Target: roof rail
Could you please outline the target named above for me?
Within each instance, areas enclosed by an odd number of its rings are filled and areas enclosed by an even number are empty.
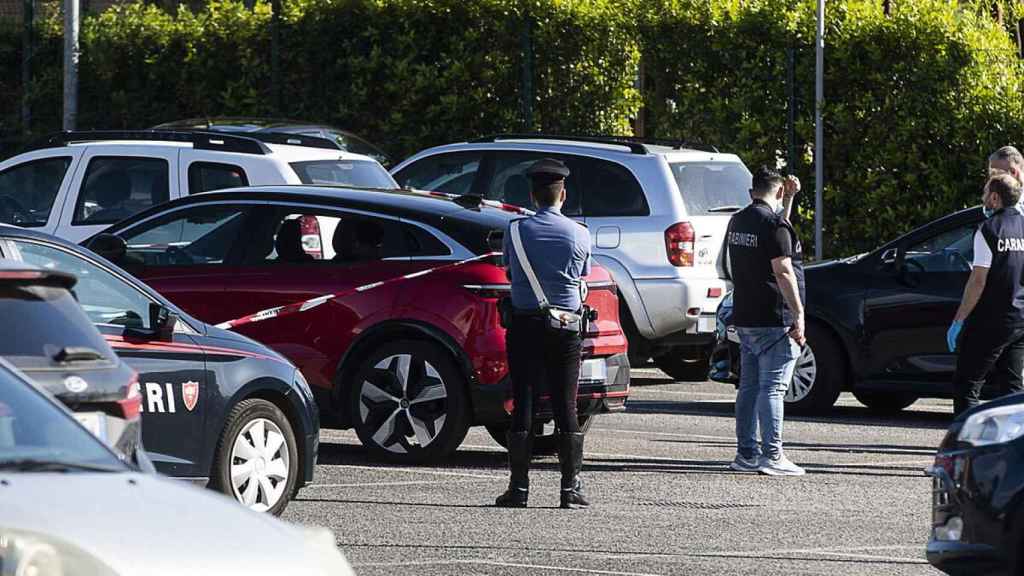
[[[479,138],[471,142],[492,142],[500,140],[519,139],[551,139],[587,142],[627,146],[633,154],[645,154],[649,152],[644,144],[668,146],[678,150],[691,149],[717,153],[721,152],[714,146],[680,140],[647,138],[629,136],[611,135],[570,136],[539,133],[502,133]]]
[[[96,130],[98,131],[64,131],[50,137],[48,142],[51,146],[79,142],[90,142],[120,140],[166,141],[191,143],[195,149],[233,152],[264,155],[270,152],[266,145],[255,138],[225,133],[196,131],[156,130],[138,130],[116,131]]]
[[[345,151],[340,144],[330,139],[321,137],[283,132],[265,131],[240,132],[183,128],[178,130],[185,132],[202,132],[214,134],[225,134],[238,136],[251,139],[270,144],[290,145],[315,148]]]
[[[641,142],[631,141],[627,137],[605,136],[575,136],[538,133],[501,133],[478,138],[470,141],[474,143],[493,142],[504,140],[537,139],[558,140],[584,142],[622,146],[628,148],[632,154],[647,154],[648,150]]]

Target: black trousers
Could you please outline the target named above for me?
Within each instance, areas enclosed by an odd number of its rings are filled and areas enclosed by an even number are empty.
[[[1024,328],[1006,328],[990,326],[975,322],[965,325],[960,342],[957,364],[954,380],[954,413],[958,414],[979,404],[982,389],[990,373],[994,370],[993,381],[1002,395],[1024,390],[1024,379],[1021,374],[1024,367]]]
[[[543,394],[548,393],[557,428],[564,433],[575,433],[579,431],[577,412],[577,397],[582,345],[582,339],[578,333],[547,328],[545,317],[514,315],[506,336],[506,342],[514,403],[511,428],[513,432],[531,432],[535,406]]]

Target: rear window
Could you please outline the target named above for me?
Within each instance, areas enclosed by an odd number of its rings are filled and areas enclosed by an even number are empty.
[[[685,206],[689,214],[700,214],[726,207],[741,207],[750,203],[749,191],[752,183],[752,176],[743,164],[734,162],[678,162],[669,164],[671,171],[680,191]]]
[[[87,347],[112,360],[112,353],[108,345],[79,306],[69,291],[63,288],[47,286],[32,286],[0,284],[0,318],[18,318],[17,338],[0,338],[0,355],[8,357],[17,365],[25,367],[18,359],[46,358],[42,364],[48,364],[63,347]],[[32,365],[40,365],[36,360]]]
[[[377,162],[362,160],[328,160],[318,161],[295,162],[290,165],[303,183],[313,185],[319,184],[374,188],[394,189],[398,187],[388,172]]]

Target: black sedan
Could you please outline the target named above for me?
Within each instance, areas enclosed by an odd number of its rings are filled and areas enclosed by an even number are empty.
[[[988,574],[1024,575],[1024,394],[1016,394],[980,406],[956,417],[936,455],[935,464],[927,472],[933,479],[933,518],[931,535],[927,547],[927,558],[933,566],[951,575]]]
[[[137,393],[141,395],[143,444],[158,472],[216,488],[253,509],[279,514],[298,489],[311,481],[318,448],[319,412],[303,375],[284,357],[247,337],[211,326],[192,318],[151,289],[110,262],[84,248],[45,234],[0,224],[0,256],[47,270],[58,270],[78,277],[73,291],[87,316],[120,358],[138,373]]]
[[[807,302],[806,307],[808,345],[800,359],[786,399],[788,411],[811,413],[828,411],[843,390],[849,390],[865,405],[882,413],[902,410],[921,397],[951,397],[956,357],[948,351],[945,335],[958,306],[973,261],[973,235],[983,216],[980,208],[970,208],[933,221],[869,253],[810,265],[806,269]],[[731,296],[723,301],[718,312],[719,338],[713,354],[711,379],[736,384],[739,372],[738,340],[730,324]]]

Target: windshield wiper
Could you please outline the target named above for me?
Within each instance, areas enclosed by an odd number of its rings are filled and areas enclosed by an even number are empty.
[[[63,347],[52,357],[54,361],[61,363],[67,363],[103,360],[104,356],[97,350],[87,347]]]
[[[121,468],[103,465],[55,460],[33,459],[14,459],[12,460],[0,460],[0,470],[11,470],[23,472],[58,472],[81,471],[106,472],[124,472]]]
[[[726,205],[710,208],[706,211],[709,213],[716,213],[735,212],[739,211],[743,209],[743,207],[738,205]]]

